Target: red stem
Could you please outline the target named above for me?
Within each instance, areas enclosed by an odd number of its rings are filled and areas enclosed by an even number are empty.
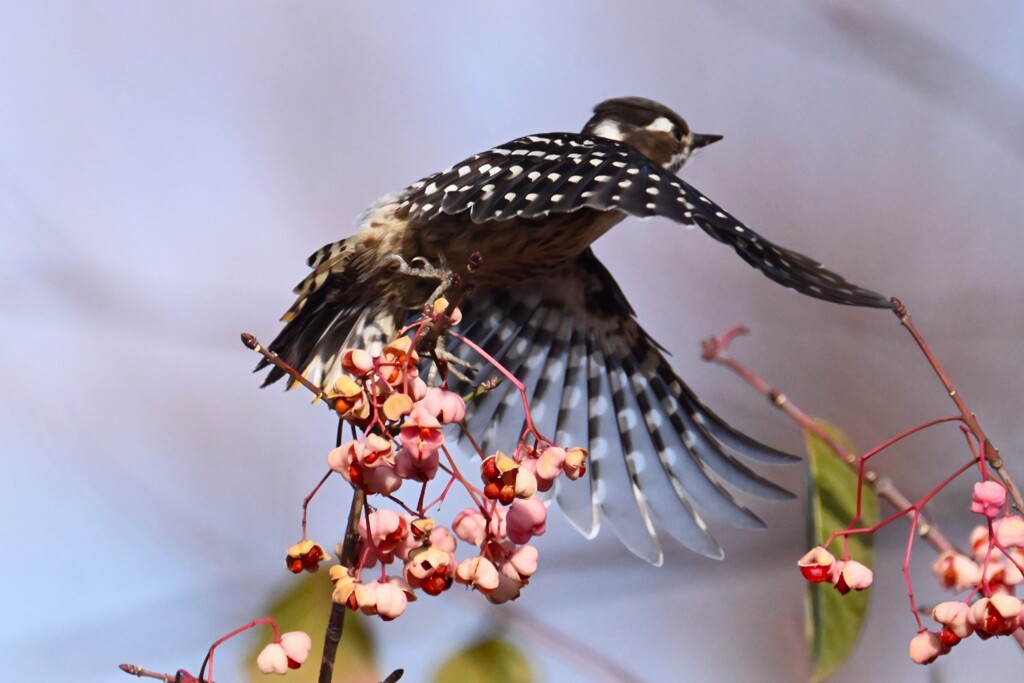
[[[303,499],[302,508],[302,520],[301,524],[302,530],[301,542],[307,540],[307,510],[310,503],[313,498],[329,477],[333,474],[333,470],[329,470],[322,478],[309,494]]]
[[[259,625],[265,624],[270,625],[273,630],[274,636],[273,642],[278,642],[279,638],[278,627],[272,618],[262,618],[253,621],[232,631],[214,642],[209,649],[206,657],[201,667],[198,678],[200,682],[208,681],[213,682],[214,651],[220,644],[247,630]],[[210,675],[210,679],[204,679],[204,673],[208,663],[209,665]]]

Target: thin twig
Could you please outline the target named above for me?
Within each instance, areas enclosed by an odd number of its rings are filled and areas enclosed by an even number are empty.
[[[1005,468],[998,450],[984,433],[976,416],[967,406],[965,402],[953,386],[951,381],[932,352],[914,323],[905,305],[898,298],[892,297],[894,311],[901,324],[911,335],[941,381],[947,393],[954,402],[962,416],[964,422],[977,440],[982,446],[986,461],[996,471],[1006,488],[1017,512],[1024,512],[1024,499],[1019,489]]]
[[[139,677],[145,677],[152,678],[163,681],[166,683],[175,683],[176,675],[155,672],[132,664],[122,664],[118,667],[125,673]]]
[[[263,347],[255,336],[249,333],[243,332],[240,337],[244,345],[262,355],[267,361],[287,374],[294,380],[312,392],[317,398],[326,402],[328,406],[333,407],[334,400],[327,397],[322,388],[314,384],[308,380],[288,364],[275,353]]]

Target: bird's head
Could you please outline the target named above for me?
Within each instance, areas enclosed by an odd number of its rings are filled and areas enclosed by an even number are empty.
[[[583,129],[582,133],[620,141],[633,146],[654,162],[673,172],[677,171],[696,150],[721,139],[721,135],[700,134],[692,132],[683,118],[664,105],[648,99],[637,97],[625,97],[606,100],[595,107],[593,115]]]

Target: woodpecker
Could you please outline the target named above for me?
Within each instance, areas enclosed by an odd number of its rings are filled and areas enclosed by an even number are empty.
[[[460,329],[526,384],[536,426],[564,446],[582,445],[590,449],[589,479],[557,487],[556,497],[570,521],[587,536],[595,535],[603,517],[631,551],[657,565],[663,557],[659,526],[687,547],[716,559],[724,553],[701,516],[702,511],[740,528],[761,528],[764,522],[734,499],[729,487],[772,500],[793,496],[748,468],[739,458],[776,465],[797,459],[743,435],[706,407],[672,369],[657,343],[640,327],[624,294],[591,249],[591,243],[628,216],[643,218],[658,216],[705,231],[775,282],[815,298],[847,305],[889,308],[887,297],[854,285],[810,258],[767,241],[675,175],[689,157],[722,136],[694,133],[678,114],[649,98],[623,97],[598,103],[581,133],[530,134],[472,156],[375,202],[359,219],[360,232],[317,250],[307,261],[312,271],[294,290],[298,298],[282,319],[287,324],[269,347],[316,385],[330,386],[341,373],[341,349],[352,347],[379,349],[422,306],[429,293],[421,279],[396,271],[394,255],[407,262],[443,263],[473,285],[473,295],[463,302]],[[468,426],[486,453],[514,444],[524,425],[519,395],[507,382],[469,405]],[[450,352],[468,362],[478,362],[464,345],[451,345]],[[483,257],[476,269],[467,268],[474,253]],[[283,376],[273,367],[264,386]],[[485,381],[492,371],[484,367],[474,381]],[[454,390],[470,389],[457,381]]]

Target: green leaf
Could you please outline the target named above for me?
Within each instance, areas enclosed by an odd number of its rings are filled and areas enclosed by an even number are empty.
[[[316,683],[323,651],[323,639],[332,605],[331,595],[333,588],[325,570],[312,574],[304,574],[296,579],[296,583],[270,607],[269,614],[276,622],[281,632],[304,631],[312,637],[313,646],[308,659],[299,669],[288,672],[286,680],[290,683]],[[373,643],[366,626],[366,620],[360,613],[348,611],[345,619],[343,636],[339,644],[332,683],[379,683],[382,677],[378,674]],[[256,645],[245,661],[245,680],[255,683],[270,683],[279,677],[262,674],[255,666],[257,655],[270,640],[269,633],[260,632]]]
[[[812,680],[816,682],[824,680],[843,664],[854,650],[866,616],[870,589],[841,595],[829,582],[809,584],[805,603],[807,616],[807,635],[813,665]],[[823,441],[808,433],[806,439],[810,468],[810,487],[808,515],[810,546],[823,544],[833,531],[847,528],[856,513],[857,473]],[[849,536],[849,556],[872,569],[873,565],[873,534],[856,534]],[[872,488],[865,486],[862,495],[862,517],[856,526],[867,527],[877,523],[879,512],[878,499]],[[841,431],[824,421],[818,421],[818,425],[835,441],[852,453],[856,452]],[[838,559],[842,557],[843,540],[839,537],[829,549]]]
[[[434,683],[530,683],[534,680],[526,656],[509,641],[495,637],[490,637],[479,640],[455,654],[441,666],[434,678]]]

